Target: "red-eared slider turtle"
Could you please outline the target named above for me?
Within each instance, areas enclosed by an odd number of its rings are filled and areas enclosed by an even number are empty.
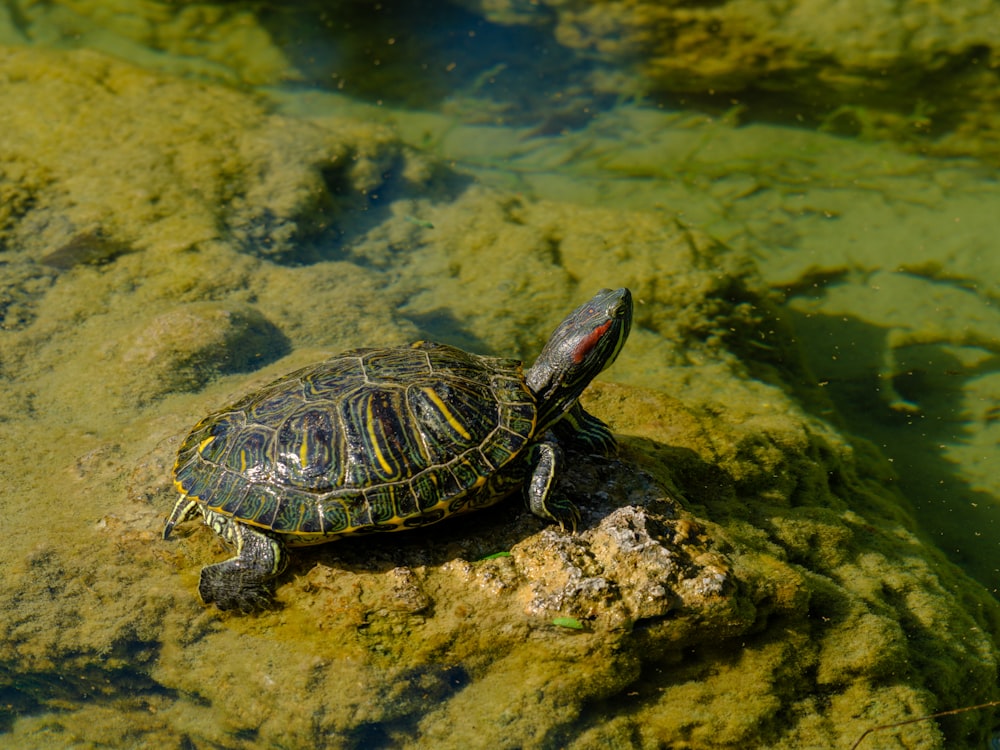
[[[535,363],[524,373],[520,361],[471,354],[450,346],[420,342],[409,347],[353,350],[291,373],[200,421],[180,446],[174,469],[175,484],[181,495],[164,527],[167,539],[176,525],[200,510],[206,524],[237,550],[233,558],[202,568],[199,589],[203,601],[225,609],[251,610],[268,604],[272,582],[286,567],[285,547],[327,542],[345,534],[400,530],[430,524],[457,513],[489,506],[521,487],[532,512],[574,530],[580,515],[572,503],[549,492],[563,459],[558,440],[571,440],[591,450],[607,451],[615,445],[609,427],[579,406],[578,399],[593,377],[615,360],[629,333],[632,316],[632,295],[624,289],[602,291],[570,314],[554,332]]]

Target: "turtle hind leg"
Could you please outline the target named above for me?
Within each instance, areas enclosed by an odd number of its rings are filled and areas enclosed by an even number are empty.
[[[274,607],[274,601],[272,597],[274,580],[285,568],[287,561],[282,543],[275,537],[211,511],[205,510],[206,522],[236,549],[236,555],[230,559],[202,568],[198,590],[204,604],[215,604],[220,610],[237,610],[243,612],[250,612]]]

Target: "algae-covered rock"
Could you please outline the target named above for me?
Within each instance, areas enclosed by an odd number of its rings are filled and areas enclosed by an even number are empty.
[[[298,77],[295,69],[253,12],[245,7],[217,3],[156,1],[139,3],[116,0],[109,2],[91,2],[87,0],[64,0],[43,4],[17,0],[10,4],[18,21],[16,27],[21,39],[62,47],[85,47],[127,59],[137,64],[178,74],[193,75],[235,83],[267,84]]]
[[[998,115],[997,72],[987,61],[996,55],[1000,31],[1000,10],[993,4],[980,2],[943,5],[912,0],[903,3],[810,1],[790,3],[742,0],[707,3],[550,0],[528,3],[515,0],[453,0],[498,24],[549,28],[555,41],[585,58],[609,63],[607,71],[594,77],[595,85],[617,93],[624,88],[638,94],[679,94],[717,102],[724,107],[749,107],[754,115],[811,121],[831,131],[928,144],[928,135],[948,134],[939,145],[949,153],[987,153],[995,162],[999,148],[995,134]]]
[[[213,241],[234,241],[249,253],[270,256],[286,254],[303,242],[334,229],[346,208],[366,204],[366,195],[380,187],[386,177],[403,169],[404,152],[389,130],[330,116],[321,125],[273,115],[254,97],[222,86],[187,82],[134,67],[89,51],[58,53],[26,48],[0,49],[0,73],[6,81],[0,125],[5,137],[0,189],[0,246],[25,252],[58,269],[103,262],[136,248],[173,253]],[[55,125],[39,128],[39,120]]]
[[[635,2],[543,2],[530,4],[487,0],[458,0],[498,23],[553,22],[557,41],[588,54],[619,62],[634,61],[636,70],[655,88],[696,93],[739,91],[749,87],[781,90],[810,85],[859,97],[883,80],[882,91],[897,85],[896,94],[911,92],[942,68],[942,59],[960,60],[974,50],[985,51],[994,48],[1000,16],[995,8],[976,3],[949,9],[917,2],[906,3],[902,9],[883,3],[854,3],[847,6],[822,0],[791,5],[732,0],[697,8],[681,3]]]
[[[11,747],[114,745],[252,747],[590,747],[787,748],[848,746],[866,729],[996,697],[998,603],[947,562],[915,525],[890,465],[873,446],[843,434],[823,393],[806,385],[791,337],[751,266],[729,249],[659,213],[582,208],[463,185],[404,168],[395,201],[362,220],[329,208],[335,192],[311,196],[326,160],[359,157],[337,174],[350,193],[381,185],[378,166],[406,158],[389,132],[354,121],[276,117],[244,94],[150,74],[93,54],[21,51],[2,57],[17,110],[0,112],[11,147],[4,157],[4,278],[31,286],[2,304],[18,325],[0,328],[0,433],[5,503],[0,588],[0,730]],[[189,523],[164,542],[163,522],[176,498],[169,471],[180,439],[200,416],[294,368],[348,347],[399,343],[426,334],[498,354],[531,357],[567,309],[599,287],[632,286],[637,302],[636,326],[620,359],[585,395],[585,405],[619,434],[618,456],[570,455],[557,488],[583,511],[579,533],[556,530],[512,501],[423,531],[352,538],[292,553],[272,611],[241,617],[201,606],[195,594],[199,569],[229,554],[209,528]],[[279,253],[251,252],[246,236],[271,211],[293,224],[331,215],[353,227],[340,244],[298,253],[305,233],[289,232]],[[879,734],[879,747],[984,745],[990,717],[974,712]],[[58,138],[30,125],[47,113],[73,137]],[[108,114],[119,109],[136,114],[111,137]]]
[[[141,322],[133,333],[123,344],[121,352],[110,359],[121,366],[121,374],[112,380],[127,393],[123,398],[131,398],[141,404],[165,394],[199,389],[223,374],[249,372],[286,354],[288,347],[287,340],[273,324],[252,307],[226,306],[210,303],[193,303],[169,309]]]

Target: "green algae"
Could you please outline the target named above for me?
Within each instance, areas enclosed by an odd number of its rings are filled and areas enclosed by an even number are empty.
[[[95,3],[84,0],[62,0],[56,3],[42,4],[18,1],[10,3],[7,18],[8,43],[32,41],[58,48],[87,48],[124,59],[151,69],[230,83],[265,84],[298,77],[298,73],[253,12],[246,8],[197,3],[146,2],[138,3],[123,0]],[[5,26],[0,19],[0,30]]]
[[[25,698],[5,724],[13,745],[189,742],[221,746],[353,747],[372,741],[420,746],[603,746],[772,747],[843,746],[871,726],[994,695],[998,607],[989,594],[946,561],[917,524],[889,463],[873,447],[839,430],[823,392],[795,399],[801,364],[782,360],[794,347],[765,286],[745,258],[659,212],[590,208],[478,187],[451,194],[420,168],[430,196],[413,187],[343,253],[302,266],[283,265],[280,254],[250,253],[242,227],[264,206],[292,224],[348,214],[315,199],[317,164],[351,158],[358,166],[342,173],[358,195],[377,187],[378,166],[397,162],[406,151],[388,131],[358,122],[274,117],[250,97],[149,74],[92,54],[19,53],[3,60],[27,85],[18,105],[63,116],[61,80],[74,81],[74,138],[101,145],[108,111],[141,104],[142,85],[170,94],[139,123],[121,157],[143,163],[87,165],[74,146],[46,139],[9,115],[16,168],[5,169],[4,190],[22,199],[2,229],[13,253],[40,260],[59,242],[56,229],[36,239],[30,230],[57,215],[77,226],[101,225],[135,249],[100,266],[82,262],[57,270],[29,301],[32,314],[4,332],[4,481],[21,501],[7,511],[0,645],[4,687]],[[529,356],[578,293],[606,285],[610,267],[639,300],[636,331],[613,374],[627,385],[597,384],[585,403],[623,435],[621,463],[578,462],[565,488],[585,495],[593,535],[570,539],[543,529],[513,503],[430,534],[329,545],[297,555],[278,592],[281,610],[242,618],[202,608],[193,596],[198,568],[225,552],[205,529],[192,529],[168,544],[158,538],[173,497],[168,474],[177,440],[192,423],[233,392],[245,392],[332,349],[405,340],[431,332],[489,351]],[[668,550],[697,576],[679,576],[661,598],[640,597],[646,566],[617,566],[607,518],[637,508],[657,512],[647,526],[650,549]],[[983,742],[987,720],[972,714],[900,729],[884,747]],[[600,578],[618,586],[571,598],[565,585]],[[168,126],[181,100],[203,133]],[[247,187],[239,208],[224,205],[233,179]],[[551,626],[559,617],[588,623],[582,632]],[[406,216],[434,222],[433,243]],[[281,340],[258,321],[274,325],[292,354],[266,348]],[[128,197],[141,184],[153,202]],[[500,547],[512,554],[472,563]]]
[[[584,625],[578,619],[571,617],[559,617],[551,619],[552,624],[558,627],[576,630],[584,630]]]
[[[508,557],[512,554],[508,551],[502,551],[487,555],[481,558],[480,557],[480,561],[487,561],[504,557]]]

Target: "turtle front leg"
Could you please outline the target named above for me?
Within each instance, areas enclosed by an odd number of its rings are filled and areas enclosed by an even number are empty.
[[[563,454],[558,444],[551,440],[538,443],[531,447],[527,456],[530,467],[530,479],[525,488],[526,499],[530,509],[535,515],[558,523],[563,530],[568,526],[574,533],[580,520],[580,514],[575,505],[566,498],[556,498],[552,490],[555,478],[563,460]]]
[[[225,516],[204,508],[205,522],[236,550],[236,555],[230,559],[202,568],[198,590],[204,604],[215,603],[219,609],[247,612],[263,609],[272,605],[273,580],[286,568],[287,560],[282,543],[274,537],[243,523],[236,522]]]
[[[613,455],[617,449],[617,443],[610,428],[603,421],[589,413],[577,402],[552,428],[558,439],[575,448],[599,455]]]

